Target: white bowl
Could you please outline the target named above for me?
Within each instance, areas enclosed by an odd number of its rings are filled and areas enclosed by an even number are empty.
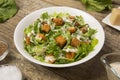
[[[49,8],[44,8],[33,12],[22,19],[17,26],[14,33],[14,41],[15,45],[18,50],[24,57],[30,61],[44,66],[51,67],[61,68],[62,67],[68,67],[77,65],[85,62],[91,59],[96,55],[97,55],[99,51],[100,51],[103,46],[105,38],[104,32],[102,26],[100,24],[94,17],[87,13],[81,10],[75,9],[76,8],[64,7],[47,7]],[[39,61],[34,58],[28,53],[27,52],[24,48],[23,39],[24,41],[24,29],[34,22],[36,19],[40,17],[40,15],[44,12],[49,12],[47,13],[51,14],[55,12],[61,12],[68,13],[72,15],[82,15],[86,23],[88,23],[90,26],[91,27],[95,29],[97,29],[97,33],[95,34],[96,38],[100,41],[99,42],[96,46],[93,51],[88,54],[87,56],[80,60],[72,63],[66,64],[52,64],[44,63]]]

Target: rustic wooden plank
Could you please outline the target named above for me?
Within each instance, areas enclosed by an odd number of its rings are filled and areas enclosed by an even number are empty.
[[[107,14],[111,12],[109,11],[107,11],[100,13],[92,11],[87,11],[85,7],[80,1],[81,0],[43,0],[45,1],[52,4],[59,6],[66,6],[76,8],[84,11],[87,12],[92,15],[98,20],[102,20],[106,15],[109,15]],[[120,6],[120,5],[116,4],[119,3],[120,3],[120,1],[118,0],[113,0],[115,5],[112,7],[116,7]]]
[[[58,6],[59,5],[63,6],[67,6],[83,9],[81,10],[85,10],[84,6],[80,6],[82,5],[79,0],[43,0],[45,1]]]
[[[18,13],[12,18],[8,20],[8,21],[4,23],[0,23],[0,39],[4,39],[9,43],[10,47],[10,51],[8,55],[4,60],[0,62],[0,65],[5,64],[10,64],[17,65],[22,71],[27,78],[27,80],[67,80],[65,79],[72,80],[106,80],[107,77],[103,66],[102,65],[100,61],[100,57],[104,54],[120,50],[120,32],[102,23],[101,21],[110,11],[102,13],[99,13],[90,11],[86,11],[85,7],[81,4],[79,0],[23,0],[16,0],[17,6],[18,4],[19,9]],[[104,46],[100,53],[94,58],[91,60],[85,63],[74,67],[59,69],[52,68],[48,68],[38,65],[31,63],[28,61],[21,55],[19,53],[16,49],[14,43],[13,39],[14,31],[16,27],[20,20],[28,14],[34,11],[43,8],[48,7],[50,6],[68,6],[80,9],[94,16],[102,25],[104,29],[106,37],[105,45]],[[119,6],[120,5],[115,5],[115,7]],[[117,1],[119,0],[115,0]]]

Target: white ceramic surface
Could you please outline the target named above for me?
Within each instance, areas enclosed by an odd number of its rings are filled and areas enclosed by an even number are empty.
[[[120,31],[120,26],[116,26],[111,24],[110,21],[110,19],[111,13],[107,15],[102,21],[104,23],[110,26],[111,27],[116,29]],[[120,8],[119,6],[118,8]]]
[[[16,47],[21,54],[30,61],[44,66],[51,67],[61,68],[62,67],[68,67],[80,64],[85,62],[91,59],[96,55],[97,55],[103,46],[105,38],[104,32],[102,26],[100,24],[94,17],[87,13],[81,10],[79,10],[74,8],[66,7],[59,7],[55,6],[55,7],[42,8],[42,9],[35,11],[25,17],[20,21],[15,30],[14,35],[14,42]],[[72,15],[82,15],[86,23],[88,23],[90,26],[91,27],[97,30],[96,37],[99,41],[99,42],[94,49],[94,51],[90,52],[89,55],[82,59],[76,62],[71,63],[67,64],[50,64],[41,62],[35,59],[25,51],[23,42],[24,38],[24,29],[34,22],[37,18],[39,18],[42,13],[45,13],[43,12],[48,12],[50,14],[56,12],[61,12],[68,13]]]

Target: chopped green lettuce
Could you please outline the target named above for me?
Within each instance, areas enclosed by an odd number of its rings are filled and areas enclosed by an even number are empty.
[[[81,26],[85,24],[84,20],[82,16],[76,16],[76,20]]]
[[[32,55],[33,57],[35,53],[32,51],[33,46],[31,45],[26,45],[25,47],[26,51]]]
[[[28,34],[31,33],[32,29],[33,31],[33,26],[31,25],[29,25],[29,27],[24,29],[24,34]]]
[[[34,23],[34,31],[35,33],[39,33],[40,31],[40,27],[39,29],[40,25],[39,22],[40,24],[40,20],[38,18]]]
[[[43,19],[48,19],[49,17],[48,13],[46,12],[42,14],[41,17]]]
[[[70,59],[62,58],[58,58],[55,63],[56,64],[64,64],[74,62],[74,59]]]
[[[71,14],[60,12],[61,13],[54,12],[54,13],[50,15],[53,17],[66,17],[70,15]]]
[[[57,45],[55,41],[51,41],[48,45],[46,50],[46,54],[52,54],[56,57],[60,56],[59,55],[60,52],[61,54],[61,48],[58,46]]]
[[[44,62],[44,57],[40,55],[38,56],[34,56],[34,58],[42,62]]]
[[[37,45],[39,46],[34,46],[32,49],[33,52],[38,53],[42,53],[44,48],[43,45]]]
[[[98,43],[98,39],[94,38],[93,37],[91,44],[92,47],[95,47]]]
[[[56,13],[56,12],[50,15],[46,12],[42,14],[41,14],[40,18],[36,20],[33,24],[29,25],[28,27],[24,29],[25,38],[24,40],[25,50],[36,59],[43,62],[47,61],[44,59],[46,59],[45,57],[49,55],[52,55],[55,60],[54,64],[65,64],[74,62],[79,60],[87,56],[90,52],[94,50],[94,47],[98,44],[98,40],[94,35],[97,31],[97,30],[90,28],[88,24],[85,23],[83,17],[81,16],[75,16],[75,18],[74,20],[70,20],[69,18],[70,14],[66,13]],[[64,23],[62,26],[58,26],[53,23],[52,20],[54,18],[59,18],[57,17],[64,18],[65,18]],[[49,25],[52,29],[48,32],[47,33],[41,30],[41,27],[43,23],[45,23]],[[60,43],[59,44],[63,44],[64,43],[64,39],[63,42],[61,39],[59,40],[58,39],[56,43],[56,37],[61,36],[63,36],[64,37],[66,41],[64,46],[62,47],[58,45],[58,42]],[[77,46],[77,43],[72,42],[72,38],[79,39],[75,41],[80,41],[80,45],[76,47],[71,44],[76,44]],[[82,33],[81,28],[83,27],[86,26],[87,30],[87,32],[86,33]],[[72,33],[68,30],[71,27],[75,27],[76,31]],[[38,35],[39,33],[44,35],[45,39],[45,40],[40,37],[42,36],[37,37],[37,33]],[[27,44],[25,40],[27,40],[26,37],[29,37],[30,39],[30,44]],[[81,25],[79,26],[74,26],[76,21],[77,22]],[[68,53],[73,51],[74,54],[72,55],[70,53],[70,55]],[[74,57],[70,57],[72,56],[73,56]]]
[[[89,37],[90,37],[96,33],[96,30],[91,28],[89,28],[88,32],[82,35]]]

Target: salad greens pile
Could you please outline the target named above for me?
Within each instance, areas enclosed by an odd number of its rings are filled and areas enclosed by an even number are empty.
[[[18,9],[14,0],[0,0],[0,23],[3,22],[4,22],[8,19],[12,17],[14,15],[15,15]]]
[[[91,10],[99,12],[105,10],[106,9],[110,9],[111,11],[112,5],[112,0],[80,0],[86,7],[88,10]]]
[[[49,13],[45,12],[40,15],[40,18],[39,18],[26,28],[24,30],[25,37],[24,38],[24,46],[26,51],[32,56],[36,59],[42,62],[53,64],[65,64],[73,62],[80,60],[85,57],[92,51],[93,51],[95,46],[97,45],[98,41],[94,34],[97,32],[95,29],[90,28],[88,24],[85,23],[83,18],[81,15],[77,16],[70,15],[69,13],[56,13],[56,12],[52,14],[47,14]]]

